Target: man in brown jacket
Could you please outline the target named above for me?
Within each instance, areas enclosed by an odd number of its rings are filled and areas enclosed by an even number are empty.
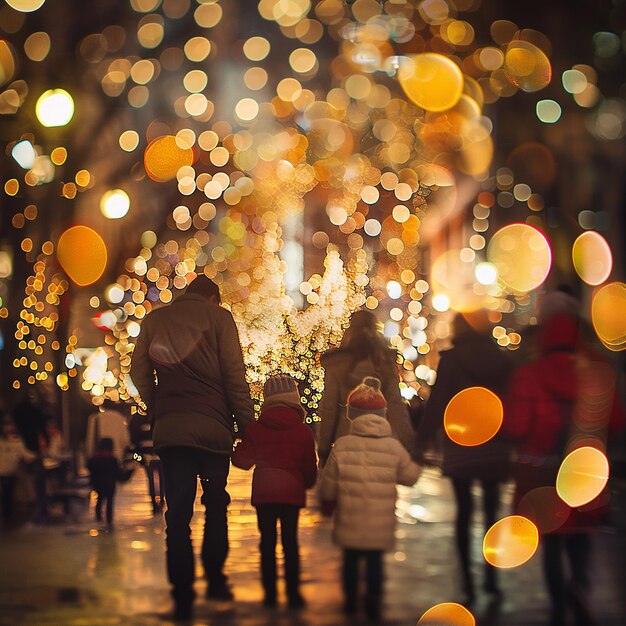
[[[175,605],[175,618],[191,618],[194,596],[194,559],[190,535],[190,526],[199,475],[203,489],[202,502],[205,508],[205,521],[202,560],[208,584],[207,598],[233,599],[223,569],[228,550],[226,509],[231,499],[225,490],[234,436],[240,437],[254,416],[237,329],[230,311],[220,307],[219,287],[205,276],[199,276],[190,284],[185,293],[168,306],[154,311],[145,319],[133,354],[131,376],[154,422],[154,448],[161,458],[165,481],[167,569]]]

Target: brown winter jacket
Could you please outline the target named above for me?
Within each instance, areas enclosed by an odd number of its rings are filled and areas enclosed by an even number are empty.
[[[236,326],[231,313],[196,294],[185,294],[166,307],[153,311],[144,321],[132,358],[131,376],[154,421],[154,446],[156,450],[174,446],[185,446],[205,449],[216,453],[231,454],[235,430],[239,437],[254,415],[254,410],[245,376],[245,369]]]
[[[324,392],[318,411],[321,421],[318,442],[318,454],[323,465],[327,460],[332,446],[337,439],[348,434],[350,430],[350,423],[346,416],[347,395],[367,376],[373,376],[381,379],[381,389],[387,402],[386,416],[394,435],[410,454],[414,450],[414,434],[407,407],[400,394],[398,373],[394,364],[375,364],[368,360],[355,362],[352,353],[346,349],[339,348],[328,351],[322,355],[321,363],[325,370]]]

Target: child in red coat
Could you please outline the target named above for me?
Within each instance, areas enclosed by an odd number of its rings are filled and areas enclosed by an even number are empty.
[[[260,535],[261,569],[265,606],[275,606],[277,593],[276,553],[277,521],[280,520],[282,546],[284,554],[286,587],[289,606],[293,608],[303,607],[304,601],[300,593],[300,575],[299,552],[297,535],[299,511],[306,503],[306,490],[314,485],[317,474],[317,461],[314,439],[311,429],[302,422],[306,414],[301,404],[296,381],[288,375],[277,375],[269,378],[264,385],[264,402],[259,419],[248,426],[243,439],[236,447],[232,459],[234,465],[243,469],[249,469],[255,464],[252,487],[252,503],[256,508]]]

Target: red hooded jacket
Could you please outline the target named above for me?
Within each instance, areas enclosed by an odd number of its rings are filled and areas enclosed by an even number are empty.
[[[255,466],[252,487],[252,504],[289,504],[306,506],[306,490],[314,485],[317,477],[317,461],[314,438],[311,429],[302,422],[302,412],[287,406],[276,405],[263,409],[258,421],[249,424],[242,440],[237,446],[232,457],[232,464],[245,470]]]
[[[608,437],[624,428],[626,418],[616,392],[616,374],[604,356],[587,347],[581,339],[577,322],[568,315],[556,315],[544,323],[537,334],[541,356],[516,370],[511,379],[505,403],[503,430],[517,445],[516,496],[517,503],[533,489],[544,486],[554,487],[559,466],[564,457],[574,449],[589,445],[605,451]],[[582,508],[587,516],[581,510],[572,513],[560,532],[577,530],[600,520],[600,508],[605,508],[606,498],[601,494],[596,500]]]

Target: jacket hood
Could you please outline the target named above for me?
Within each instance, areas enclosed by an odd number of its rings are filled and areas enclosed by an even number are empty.
[[[352,435],[368,437],[388,437],[392,436],[391,426],[386,418],[375,414],[365,414],[354,419],[351,424],[350,429],[350,434]]]
[[[259,423],[266,427],[276,430],[283,430],[288,429],[303,423],[303,412],[295,408],[284,405],[273,405],[267,406],[267,402],[263,407],[259,419]]]

